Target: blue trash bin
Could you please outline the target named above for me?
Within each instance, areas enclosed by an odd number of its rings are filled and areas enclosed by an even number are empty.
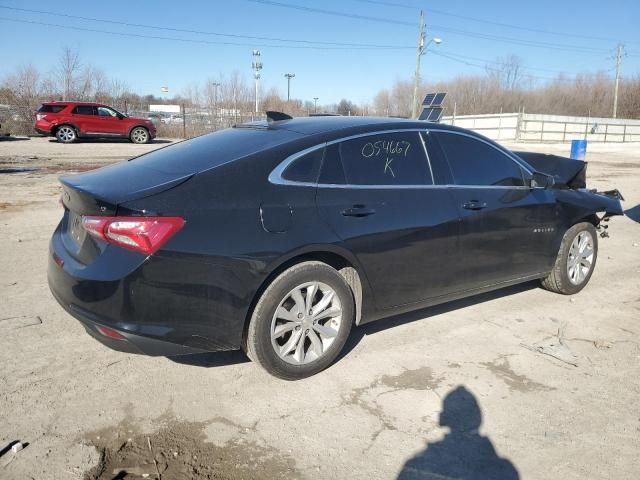
[[[587,140],[572,140],[571,145],[571,149],[570,158],[576,160],[580,160],[584,161],[586,157],[587,144]]]

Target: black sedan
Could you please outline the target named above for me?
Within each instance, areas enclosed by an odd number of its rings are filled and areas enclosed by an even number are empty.
[[[53,296],[100,342],[122,351],[169,356],[240,348],[273,375],[294,380],[322,371],[336,358],[353,327],[373,320],[534,279],[551,291],[574,295],[590,280],[596,263],[599,231],[602,235],[609,216],[622,214],[618,192],[594,192],[585,189],[585,163],[536,154],[517,154],[473,132],[449,126],[401,119],[352,117],[294,118],[270,113],[270,122],[246,124],[183,142],[102,169],[62,178],[64,215],[51,240],[48,279]]]

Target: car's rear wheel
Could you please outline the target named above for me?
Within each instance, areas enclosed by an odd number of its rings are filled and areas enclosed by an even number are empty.
[[[342,349],[348,337],[354,318],[354,299],[350,287],[336,270],[321,262],[304,262],[291,267],[276,277],[263,293],[255,307],[247,331],[245,350],[249,357],[274,376],[287,380],[296,380],[316,374],[330,365]]]
[[[596,264],[598,246],[596,229],[591,223],[583,222],[573,226],[565,233],[552,271],[542,282],[543,287],[554,292],[568,295],[577,293],[584,288],[590,279]]]
[[[74,143],[77,139],[77,135],[76,131],[72,126],[68,125],[61,125],[56,130],[55,135],[58,141],[62,143]]]
[[[135,127],[130,134],[130,138],[131,142],[139,144],[144,144],[150,142],[150,137],[149,133],[147,129],[143,127]]]

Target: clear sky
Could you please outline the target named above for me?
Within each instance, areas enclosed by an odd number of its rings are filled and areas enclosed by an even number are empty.
[[[622,41],[627,47],[622,72],[626,77],[640,73],[640,0],[572,0],[500,1],[338,0],[208,0],[115,0],[101,1],[83,0],[49,1],[0,0],[0,16],[0,37],[2,44],[0,78],[22,64],[32,63],[45,72],[51,70],[65,45],[79,50],[82,61],[101,67],[110,77],[124,79],[135,92],[160,94],[160,86],[167,85],[172,93],[180,93],[187,85],[238,69],[251,82],[251,49],[261,48],[263,64],[263,87],[275,86],[286,95],[286,72],[294,73],[292,97],[310,100],[317,95],[321,104],[333,103],[344,97],[359,102],[370,100],[380,88],[388,87],[398,78],[411,78],[414,72],[419,8],[424,9],[429,38],[439,36],[444,42],[423,58],[423,76],[429,80],[442,80],[464,73],[483,73],[486,63],[513,53],[521,57],[530,74],[542,80],[563,71],[570,77],[579,72],[607,71],[613,76],[615,46]],[[305,42],[328,42],[402,47],[398,48],[366,48]],[[245,36],[280,38],[299,42],[249,39]],[[129,36],[65,28],[59,26],[121,33]],[[195,41],[191,42],[147,37],[171,37]],[[15,9],[28,9],[59,14],[34,13]],[[317,11],[343,12],[346,16]],[[82,16],[86,19],[65,17],[60,15]],[[92,21],[88,17],[112,22]],[[219,36],[211,33],[241,36]]]

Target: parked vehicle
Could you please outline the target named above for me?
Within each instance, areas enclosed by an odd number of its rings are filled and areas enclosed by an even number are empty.
[[[183,117],[180,115],[168,115],[170,116],[165,116],[160,119],[161,122],[165,124],[183,124]]]
[[[0,137],[6,137],[10,136],[11,133],[8,126],[7,122],[1,116],[0,118]]]
[[[162,123],[162,120],[163,116],[159,113],[152,112],[152,113],[147,114],[146,118],[149,120],[157,127]]]
[[[529,153],[528,161],[478,134],[455,127],[409,120],[357,117],[295,118],[269,111],[270,122],[245,124],[189,140],[95,171],[62,178],[64,214],[51,239],[48,278],[53,295],[68,312],[82,322],[88,333],[114,349],[156,355],[175,355],[241,348],[270,373],[283,379],[299,379],[327,368],[341,350],[353,325],[536,279],[551,291],[572,295],[585,287],[594,271],[598,252],[598,235],[611,215],[623,215],[618,192],[600,193],[584,189],[585,163]],[[531,163],[547,165],[547,173],[539,172]]]
[[[51,102],[43,104],[35,113],[35,130],[41,134],[54,136],[62,143],[72,143],[81,138],[127,138],[134,143],[147,143],[156,137],[156,127],[150,120],[141,118],[129,117],[106,105],[97,103],[79,102]]]

